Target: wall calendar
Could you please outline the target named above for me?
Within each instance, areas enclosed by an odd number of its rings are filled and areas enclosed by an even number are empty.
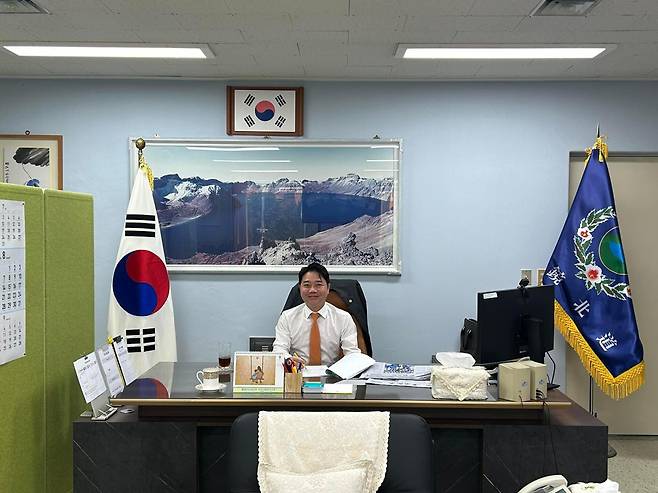
[[[25,203],[21,201],[0,200],[0,365],[26,355],[25,297]]]

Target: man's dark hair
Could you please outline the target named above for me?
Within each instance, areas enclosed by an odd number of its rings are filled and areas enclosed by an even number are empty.
[[[316,272],[319,276],[323,278],[328,286],[330,283],[330,277],[328,272],[326,268],[322,265],[318,263],[312,263],[300,269],[298,277],[300,285],[303,277],[309,272]]]

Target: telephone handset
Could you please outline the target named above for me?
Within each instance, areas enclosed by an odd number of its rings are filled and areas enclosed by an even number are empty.
[[[518,493],[569,493],[567,486],[567,481],[562,475],[553,475],[551,476],[547,476],[534,481],[521,489]]]

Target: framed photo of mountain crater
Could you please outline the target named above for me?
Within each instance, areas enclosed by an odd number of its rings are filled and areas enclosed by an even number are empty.
[[[0,153],[3,165],[2,182],[51,189],[62,189],[63,176],[62,171],[62,145],[63,139],[61,135],[0,135]]]
[[[168,269],[173,272],[220,272],[263,273],[297,272],[301,266],[315,261],[323,263],[333,273],[400,274],[399,234],[400,182],[400,140],[344,141],[284,140],[246,141],[155,139],[146,141],[144,156],[154,173],[154,196]],[[131,177],[137,161],[137,152],[131,142]]]

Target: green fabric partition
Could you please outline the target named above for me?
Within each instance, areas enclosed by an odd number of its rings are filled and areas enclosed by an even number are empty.
[[[45,379],[46,399],[46,491],[56,493],[72,491],[72,421],[87,407],[85,403],[72,366],[73,361],[94,350],[94,284],[93,203],[91,195],[49,190],[45,190],[45,310],[46,317],[45,346],[46,375]]]
[[[90,195],[38,189],[0,183],[0,199],[25,201],[26,257],[26,356],[0,366],[0,492],[24,493],[43,492],[72,492],[72,420],[86,408],[72,365],[73,360],[94,350],[93,251],[93,203]]]
[[[26,356],[0,366],[0,492],[29,493],[45,491],[45,396],[44,341],[44,202],[42,189],[5,184],[0,184],[0,200],[25,201],[26,275],[25,295],[26,309]]]

